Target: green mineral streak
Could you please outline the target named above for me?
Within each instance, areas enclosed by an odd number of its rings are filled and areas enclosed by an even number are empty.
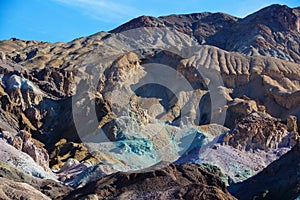
[[[207,171],[208,172],[218,176],[226,185],[230,185],[229,184],[228,178],[229,179],[228,175],[224,174],[219,167],[216,166],[211,164],[205,163],[201,163],[199,167]]]
[[[252,176],[253,172],[251,170],[247,169],[245,169],[234,163],[230,163],[230,169],[235,172],[235,177],[240,181],[242,181]]]
[[[153,151],[153,146],[152,142],[144,138],[140,138],[132,137],[133,138],[128,138],[117,143],[117,147],[121,149],[119,150],[122,152],[130,152],[134,153],[138,155],[142,155],[149,154]]]

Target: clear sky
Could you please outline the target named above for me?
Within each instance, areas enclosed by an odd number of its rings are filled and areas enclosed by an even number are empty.
[[[63,41],[70,41],[76,38],[89,35],[101,31],[108,31],[128,21],[133,18],[143,15],[160,16],[172,14],[182,14],[208,11],[209,12],[223,12],[239,17],[243,17],[266,6],[277,3],[287,5],[290,7],[296,7],[300,6],[300,0],[281,0],[277,1],[273,0],[0,0],[0,40],[15,37],[20,39],[33,40],[39,40],[52,42]]]

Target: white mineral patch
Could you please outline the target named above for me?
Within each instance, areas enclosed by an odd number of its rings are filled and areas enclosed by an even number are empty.
[[[7,84],[9,89],[14,88],[20,88],[22,90],[30,90],[34,92],[36,94],[43,94],[43,92],[38,88],[30,81],[26,79],[16,75],[11,75],[7,81]]]
[[[0,160],[7,163],[17,167],[18,168],[31,175],[36,177],[41,178],[56,180],[56,178],[50,175],[40,166],[28,155],[16,149],[12,146],[8,144],[1,138],[0,139]]]

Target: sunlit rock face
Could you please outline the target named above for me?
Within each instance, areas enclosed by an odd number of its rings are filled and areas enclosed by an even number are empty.
[[[249,116],[238,121],[234,129],[227,134],[223,137],[222,143],[229,145],[241,150],[250,151],[261,150],[268,151],[279,148],[284,147],[290,148],[296,144],[299,136],[293,132],[289,132],[287,126],[279,121],[275,119],[263,116],[253,114]]]

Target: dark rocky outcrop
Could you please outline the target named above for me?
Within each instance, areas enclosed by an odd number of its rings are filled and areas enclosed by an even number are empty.
[[[182,164],[184,165],[171,165],[161,169],[151,170],[151,169],[147,172],[117,173],[107,176],[95,182],[91,182],[91,183],[70,193],[65,199],[82,199],[92,196],[97,199],[122,199],[126,198],[143,199],[220,199],[234,199],[227,191],[223,182],[216,176],[195,165]]]
[[[299,186],[300,184],[300,180],[298,175],[300,171],[300,162],[299,158],[300,154],[300,145],[296,144],[293,149],[284,155],[279,159],[275,161],[265,168],[264,170],[253,177],[241,183],[234,185],[230,188],[231,193],[239,199],[267,199],[278,200],[282,199],[291,200],[296,199],[300,194],[300,190]]]

